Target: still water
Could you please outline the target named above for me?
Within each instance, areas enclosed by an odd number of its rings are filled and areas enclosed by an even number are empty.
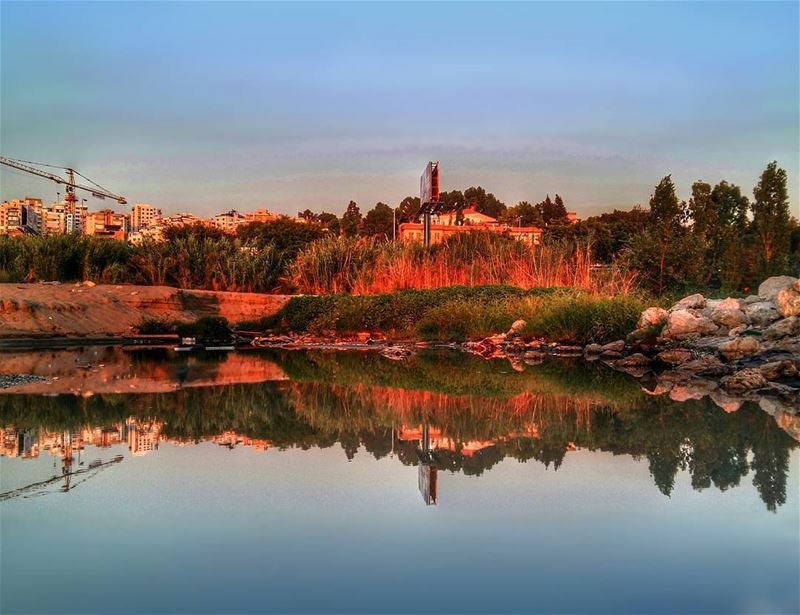
[[[1,395],[0,610],[4,613],[430,612],[733,613],[797,613],[799,608],[800,536],[798,418],[772,416],[749,404],[729,413],[705,399],[679,403],[645,393],[634,380],[598,365],[549,359],[538,365],[514,365],[456,354],[424,353],[398,363],[372,353],[260,353],[204,358],[92,349],[0,355],[5,372],[41,373],[51,380]]]

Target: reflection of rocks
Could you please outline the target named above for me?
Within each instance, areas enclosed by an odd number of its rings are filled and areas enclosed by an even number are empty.
[[[406,346],[390,346],[383,348],[380,352],[380,354],[385,357],[392,360],[402,360],[407,358],[414,354],[412,350]]]
[[[709,397],[718,407],[729,413],[738,411],[744,403],[744,400],[731,395],[720,389],[715,390],[710,392]]]
[[[48,380],[44,377],[30,374],[0,374],[0,389],[11,388],[35,382],[42,382]]]
[[[698,400],[708,395],[717,388],[717,384],[711,381],[703,379],[693,379],[687,382],[674,384],[669,392],[669,396],[673,401],[684,402],[690,400]]]
[[[725,377],[721,381],[721,386],[729,392],[745,392],[755,390],[766,386],[767,380],[758,368],[747,368]]]
[[[693,358],[693,353],[691,350],[683,348],[675,348],[663,351],[657,354],[656,358],[660,361],[668,365],[675,366],[685,363]]]
[[[747,336],[733,339],[720,345],[719,352],[723,357],[729,361],[735,360],[758,353],[760,349],[760,343],[753,337]]]
[[[790,360],[784,360],[780,361],[775,361],[763,364],[759,368],[760,371],[765,378],[770,381],[777,380],[783,377],[795,377],[798,373],[798,369],[794,361]]]

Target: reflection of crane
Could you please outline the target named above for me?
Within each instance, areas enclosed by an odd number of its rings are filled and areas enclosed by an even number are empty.
[[[69,477],[90,473],[89,475],[77,483],[83,482],[89,478],[96,475],[99,471],[115,464],[119,463],[125,458],[121,455],[117,455],[110,460],[105,462],[98,460],[93,462],[86,468],[82,468],[61,476],[57,475],[50,478],[32,483],[11,491],[0,493],[0,501],[3,501],[19,497],[29,497],[37,495],[42,495],[46,492],[44,488],[63,479],[66,484],[60,491],[69,491]]]
[[[65,185],[66,194],[65,199],[71,207],[77,200],[75,193],[76,189],[84,191],[99,199],[111,198],[123,206],[128,202],[124,197],[114,194],[88,178],[71,168],[33,162],[17,160],[0,156],[0,163],[9,167],[48,179],[57,183]],[[62,170],[66,172],[66,179],[48,171],[36,168],[36,166],[53,168]],[[90,185],[78,184],[75,179],[76,175],[87,181]]]

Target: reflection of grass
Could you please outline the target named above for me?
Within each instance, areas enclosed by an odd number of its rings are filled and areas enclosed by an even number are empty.
[[[514,371],[507,360],[487,360],[457,351],[423,351],[404,362],[393,361],[372,352],[291,352],[275,352],[271,356],[293,380],[318,382],[345,386],[366,385],[430,391],[454,395],[471,395],[506,398],[525,392],[589,398],[609,404],[620,405],[633,405],[645,395],[635,381],[602,365],[562,359],[546,358],[541,365],[528,367],[523,373]]]

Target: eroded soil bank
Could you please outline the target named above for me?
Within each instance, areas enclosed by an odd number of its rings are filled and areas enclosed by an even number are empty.
[[[97,285],[87,284],[0,284],[0,338],[71,336],[119,336],[133,333],[135,327],[145,319],[192,321],[204,316],[221,316],[232,322],[258,318],[277,312],[289,297],[281,295],[193,290],[184,290],[163,286]]]

